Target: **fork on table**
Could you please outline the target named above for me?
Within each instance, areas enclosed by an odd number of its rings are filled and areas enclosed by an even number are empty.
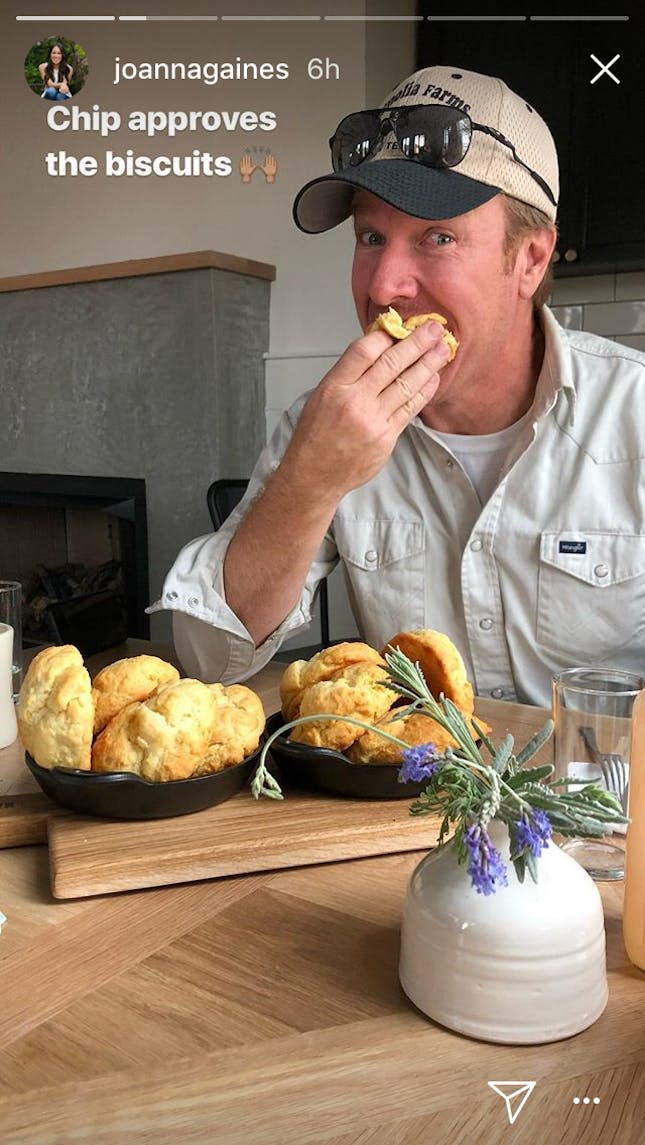
[[[607,790],[616,795],[625,815],[627,812],[629,789],[629,765],[619,753],[602,753],[598,746],[593,728],[589,727],[580,727],[579,731],[593,760],[600,768]]]

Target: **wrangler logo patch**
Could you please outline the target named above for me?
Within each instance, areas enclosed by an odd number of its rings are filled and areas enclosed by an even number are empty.
[[[586,541],[559,541],[559,554],[586,554],[587,546]]]

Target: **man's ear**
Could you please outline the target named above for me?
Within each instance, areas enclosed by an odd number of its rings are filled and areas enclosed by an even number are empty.
[[[551,262],[557,236],[555,228],[544,228],[530,232],[524,237],[519,245],[516,261],[516,270],[519,277],[518,288],[520,297],[528,300],[532,298],[546,273]]]

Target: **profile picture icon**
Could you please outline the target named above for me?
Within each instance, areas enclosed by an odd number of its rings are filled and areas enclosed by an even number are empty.
[[[25,79],[33,92],[41,98],[51,101],[64,101],[72,98],[82,89],[89,70],[86,54],[82,46],[62,36],[53,36],[36,43],[31,47],[25,59],[24,68]]]

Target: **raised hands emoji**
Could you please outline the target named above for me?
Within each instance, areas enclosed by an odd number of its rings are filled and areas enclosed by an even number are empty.
[[[274,183],[277,170],[277,162],[275,156],[269,153],[266,156],[261,166],[262,171],[264,172],[265,178],[267,183]]]
[[[239,168],[243,184],[251,182],[251,177],[256,167],[251,155],[249,153],[245,153],[239,161]]]

